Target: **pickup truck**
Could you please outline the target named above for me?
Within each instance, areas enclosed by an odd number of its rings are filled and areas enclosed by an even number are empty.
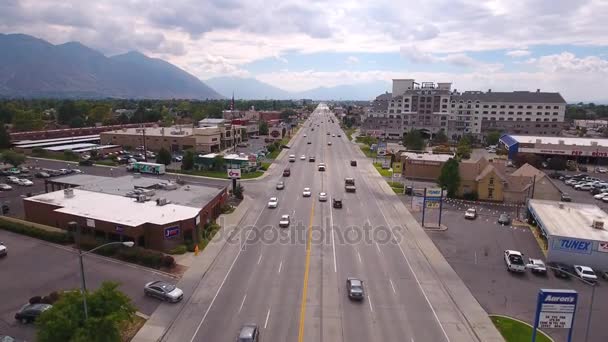
[[[354,178],[345,178],[345,191],[348,192],[356,192],[356,189],[355,182]]]

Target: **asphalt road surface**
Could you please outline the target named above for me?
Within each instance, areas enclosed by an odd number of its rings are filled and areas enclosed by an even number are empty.
[[[255,194],[256,202],[243,219],[239,238],[224,248],[163,338],[167,341],[234,341],[241,325],[252,322],[260,327],[262,341],[471,341],[475,339],[458,318],[446,325],[440,321],[443,312],[453,312],[453,303],[442,305],[440,309],[432,307],[433,297],[444,295],[440,286],[425,290],[421,284],[432,277],[433,272],[411,237],[406,246],[395,244],[395,238],[404,238],[399,231],[392,232],[387,229],[404,223],[394,204],[399,199],[387,197],[377,183],[381,178],[340,129],[337,120],[329,124],[330,112],[317,109],[296,136],[288,153],[296,156],[296,162],[290,164],[287,157],[281,158],[263,181],[247,183],[244,191]],[[346,277],[357,277],[364,281],[365,299],[359,303],[349,300],[346,291]],[[344,177],[355,177],[357,193],[345,193]],[[291,223],[288,228],[278,228],[279,217],[290,214]],[[278,209],[266,208],[269,197],[278,197]],[[342,198],[343,209],[332,209],[331,198]],[[329,199],[326,203],[318,201],[318,192],[327,192]],[[311,187],[312,197],[302,197],[304,187]],[[327,172],[318,171],[317,166],[321,161],[327,165]],[[285,181],[285,190],[275,190],[275,183]],[[280,176],[285,167],[291,168],[291,177]],[[350,160],[357,160],[358,167],[350,166]],[[310,156],[316,157],[315,163],[307,161]],[[340,133],[342,137],[331,137]]]

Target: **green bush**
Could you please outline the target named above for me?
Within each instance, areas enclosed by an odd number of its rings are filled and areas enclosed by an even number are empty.
[[[188,250],[187,246],[185,245],[179,245],[169,251],[168,253],[170,254],[177,255],[185,254]]]
[[[148,267],[155,268],[159,268],[161,264],[161,260],[164,255],[162,253],[154,251],[143,249],[138,248],[138,252],[136,255],[136,259],[141,264]]]
[[[467,193],[463,194],[462,198],[465,200],[475,201],[478,200],[478,193],[476,192],[470,192],[472,193]]]
[[[0,229],[2,229],[16,233],[32,237],[51,242],[55,243],[64,244],[68,244],[73,242],[73,238],[71,234],[67,233],[59,232],[55,232],[49,231],[19,223],[2,220],[0,220]]]
[[[175,266],[175,260],[172,256],[166,255],[164,255],[161,259],[161,266],[167,268],[171,268]]]
[[[48,155],[47,151],[42,148],[38,147],[37,148],[33,148],[31,152],[32,154],[32,156],[39,157],[44,157]]]

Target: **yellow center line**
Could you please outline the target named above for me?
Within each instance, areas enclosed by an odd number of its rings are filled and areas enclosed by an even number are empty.
[[[303,284],[302,300],[301,301],[300,316],[299,327],[298,342],[302,342],[304,338],[304,331],[306,308],[307,291],[309,274],[310,262],[311,247],[312,233],[312,227],[314,215],[314,210],[315,202],[314,200],[311,208],[310,221],[308,228],[306,246],[306,251],[305,270]]]

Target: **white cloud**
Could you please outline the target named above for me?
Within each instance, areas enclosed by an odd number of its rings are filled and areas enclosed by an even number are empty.
[[[589,56],[582,58],[576,57],[573,53],[567,52],[563,52],[559,54],[543,56],[539,58],[535,61],[536,65],[542,70],[554,72],[573,73],[596,73],[604,77],[608,74],[608,60],[595,56]]]
[[[525,57],[530,55],[531,53],[531,52],[527,50],[519,49],[520,50],[515,50],[507,51],[505,54],[510,57]]]
[[[413,46],[409,46],[407,47],[401,47],[401,56],[415,63],[425,64],[438,63],[445,63],[451,65],[462,67],[477,68],[486,68],[490,67],[495,70],[500,64],[489,64],[476,60],[464,53],[455,53],[443,55],[436,55],[424,52]]]

